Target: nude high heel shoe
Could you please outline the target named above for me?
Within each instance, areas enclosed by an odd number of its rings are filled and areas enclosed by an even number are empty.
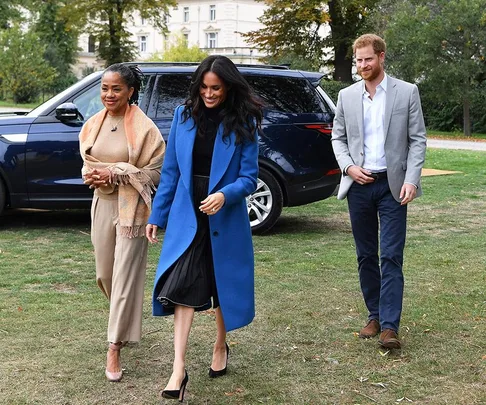
[[[105,372],[106,378],[111,382],[118,382],[122,379],[123,373],[123,372],[120,364],[120,371],[116,372],[110,372],[106,367]],[[120,352],[121,348],[125,345],[123,343],[115,344],[110,342],[108,350],[110,351]],[[107,356],[108,358],[108,354],[107,352]]]

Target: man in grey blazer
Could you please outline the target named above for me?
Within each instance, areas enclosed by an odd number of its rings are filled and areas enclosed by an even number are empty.
[[[402,269],[406,230],[407,204],[422,194],[420,182],[421,170],[424,163],[426,147],[426,133],[417,86],[388,76],[384,70],[386,45],[381,37],[371,34],[365,34],[357,39],[353,46],[357,70],[362,80],[340,91],[332,134],[332,142],[335,155],[343,174],[337,199],[347,198],[353,235],[355,239],[360,283],[365,303],[369,312],[368,321],[358,334],[362,338],[372,338],[380,333],[379,344],[388,349],[401,347],[398,332],[402,308],[404,282]]]

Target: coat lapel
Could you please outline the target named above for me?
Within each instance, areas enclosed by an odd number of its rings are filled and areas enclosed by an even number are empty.
[[[396,83],[392,78],[388,76],[387,92],[386,97],[385,107],[384,128],[384,136],[386,140],[390,123],[395,100],[397,95]]]
[[[356,87],[357,88],[357,92],[355,100],[359,100],[357,104],[357,115],[359,134],[360,139],[361,143],[361,147],[364,148],[364,124],[363,107],[363,103],[362,98],[363,100],[364,85],[364,81],[361,81],[361,85]]]
[[[193,162],[192,153],[194,145],[196,133],[196,128],[192,119],[188,119],[185,123],[179,123],[179,126],[185,126],[184,130],[180,131],[179,135],[176,139],[176,152],[182,179],[187,189],[192,192],[192,174]]]
[[[230,162],[235,150],[235,142],[236,136],[234,132],[231,132],[227,139],[223,140],[223,125],[220,123],[216,137],[213,153],[208,194],[213,192],[213,191],[223,176]]]

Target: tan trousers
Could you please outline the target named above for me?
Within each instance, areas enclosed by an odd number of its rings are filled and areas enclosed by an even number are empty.
[[[98,197],[95,192],[91,209],[91,239],[94,247],[96,266],[96,277],[98,286],[110,301],[110,306],[108,328],[108,342],[139,342],[141,337],[142,312],[146,271],[148,240],[144,237],[130,238],[119,236],[118,227],[118,204],[117,193],[107,196]]]

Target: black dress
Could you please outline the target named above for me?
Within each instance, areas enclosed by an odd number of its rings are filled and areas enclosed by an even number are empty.
[[[194,239],[188,248],[181,256],[167,271],[158,293],[157,298],[168,312],[173,312],[175,304],[196,308],[196,310],[204,310],[210,308],[212,297],[214,309],[219,306],[214,272],[208,215],[199,210],[202,201],[208,196],[209,178],[215,139],[220,120],[220,108],[205,108],[201,124],[196,137],[193,149],[193,201],[197,222],[197,231]]]

